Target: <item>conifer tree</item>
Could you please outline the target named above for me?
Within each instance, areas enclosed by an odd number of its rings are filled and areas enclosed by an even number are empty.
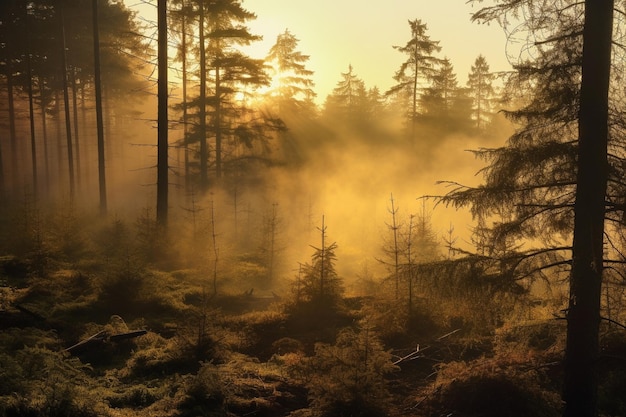
[[[495,78],[495,74],[491,73],[486,59],[483,55],[479,55],[471,67],[471,71],[468,76],[467,85],[472,102],[472,117],[475,122],[475,127],[479,130],[484,128],[489,121],[492,110],[493,98],[495,92],[492,83]]]
[[[502,213],[505,220],[492,228],[493,238],[510,242],[499,237],[505,235],[541,243],[540,247],[521,251],[509,259],[514,266],[511,271],[531,262],[537,263],[530,272],[538,273],[551,269],[554,275],[567,274],[570,287],[569,305],[566,311],[567,337],[564,367],[564,416],[596,416],[598,412],[598,370],[601,285],[606,272],[604,250],[610,244],[605,223],[622,224],[624,211],[621,197],[624,193],[622,178],[625,157],[616,121],[622,119],[617,102],[611,102],[617,89],[611,86],[611,56],[614,5],[612,0],[600,1],[539,3],[524,0],[517,2],[497,1],[494,6],[483,8],[474,15],[474,19],[507,22],[509,16],[525,16],[524,30],[533,34],[533,42],[527,46],[532,53],[520,62],[510,84],[518,88],[508,91],[524,97],[522,108],[506,114],[521,125],[503,148],[477,151],[490,164],[484,171],[485,183],[478,187],[458,187],[443,199],[456,205],[470,205],[474,214],[480,217]]]
[[[271,48],[266,58],[266,62],[271,66],[270,74],[273,78],[273,87],[267,92],[271,99],[278,100],[279,106],[283,107],[289,105],[298,107],[305,104],[312,105],[312,101],[315,96],[313,89],[314,83],[312,79],[313,71],[306,68],[306,63],[309,59],[309,56],[304,54],[296,49],[299,41],[287,28],[285,31],[277,36],[276,42]]]
[[[387,95],[400,95],[407,98],[408,108],[404,110],[409,124],[411,141],[415,140],[417,118],[420,113],[420,101],[421,93],[425,85],[435,73],[437,65],[441,60],[433,55],[441,49],[438,41],[431,40],[427,33],[427,24],[418,19],[408,21],[411,31],[411,39],[403,46],[394,46],[392,47],[407,56],[407,60],[403,62],[393,78],[397,83],[387,91]]]
[[[356,75],[351,64],[346,72],[341,74],[341,79],[326,100],[324,108],[324,112],[328,117],[350,122],[355,122],[364,118],[366,108],[368,99],[364,81]]]
[[[300,300],[313,303],[327,306],[336,304],[343,295],[344,288],[342,280],[338,275],[335,268],[337,243],[333,243],[329,245],[326,242],[327,236],[326,232],[327,228],[324,223],[324,218],[322,218],[322,227],[318,229],[321,235],[321,247],[311,246],[314,250],[311,263],[302,265],[302,279],[297,283]]]

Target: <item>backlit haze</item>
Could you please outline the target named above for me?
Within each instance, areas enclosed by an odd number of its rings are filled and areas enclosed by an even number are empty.
[[[511,70],[506,57],[506,35],[499,26],[471,22],[471,14],[478,9],[462,0],[440,0],[436,1],[416,0],[363,1],[359,0],[321,0],[314,2],[298,0],[243,0],[242,4],[248,10],[256,14],[257,18],[247,23],[252,33],[263,37],[245,50],[254,58],[264,58],[279,35],[287,29],[299,39],[299,51],[309,56],[307,67],[315,72],[313,78],[317,95],[316,101],[321,104],[336,85],[342,74],[351,64],[356,75],[363,80],[368,88],[376,86],[383,92],[393,85],[393,75],[406,58],[392,46],[404,46],[411,36],[408,20],[420,19],[428,25],[428,34],[432,40],[438,41],[442,49],[437,56],[449,58],[452,62],[460,85],[464,85],[472,64],[479,54],[485,56],[492,72]],[[127,6],[138,13],[145,22],[152,23],[156,22],[156,1],[124,0]]]
[[[246,23],[251,33],[264,38],[243,50],[253,58],[265,58],[279,35],[287,29],[299,39],[297,50],[310,57],[305,66],[312,71],[317,104],[321,106],[351,64],[355,75],[364,81],[366,88],[378,87],[382,93],[394,85],[393,77],[406,57],[392,46],[404,46],[411,37],[408,20],[420,19],[428,25],[427,35],[442,47],[436,57],[451,59],[459,86],[464,86],[475,59],[482,54],[486,59],[492,72],[508,71],[511,67],[507,59],[506,35],[500,26],[471,23],[471,14],[478,9],[461,0],[415,1],[400,0],[378,1],[344,0],[295,1],[291,0],[243,0],[243,7],[256,14],[257,18]],[[338,270],[353,274],[365,264],[376,265],[375,257],[380,255],[382,238],[388,231],[390,196],[392,192],[402,220],[410,214],[434,209],[431,202],[423,206],[419,196],[446,192],[436,182],[440,180],[453,180],[466,184],[477,182],[476,173],[483,165],[466,150],[494,146],[475,137],[470,140],[462,134],[443,140],[432,155],[434,159],[427,167],[401,151],[379,150],[361,146],[356,140],[349,153],[335,150],[317,157],[297,175],[284,176],[279,171],[272,174],[273,195],[263,195],[257,204],[279,203],[280,216],[290,221],[310,215],[313,227],[318,226],[324,214],[330,240],[338,242]],[[442,239],[453,223],[461,247],[467,241],[472,220],[468,214],[439,207],[431,217],[437,238]],[[125,0],[126,6],[135,11],[155,38],[156,1]],[[309,245],[317,243],[318,236],[310,233],[297,243],[288,231],[289,247],[296,251],[287,262],[291,268],[299,261],[308,261],[311,249]],[[180,101],[180,90],[173,86],[171,101]],[[181,132],[171,131],[169,140],[177,140]],[[173,69],[170,82],[176,83],[177,71]]]
[[[364,80],[368,88],[378,86],[383,92],[393,85],[392,76],[406,58],[391,46],[395,45],[404,46],[411,36],[408,20],[420,19],[428,25],[428,33],[432,40],[439,41],[442,49],[439,55],[448,57],[452,61],[460,84],[464,84],[475,58],[480,54],[486,57],[492,71],[502,71],[510,68],[505,55],[505,35],[501,28],[495,25],[481,25],[470,21],[471,14],[477,9],[461,0],[401,0],[379,1],[343,0],[323,0],[314,2],[295,0],[244,0],[243,5],[249,10],[257,14],[257,19],[249,23],[252,32],[263,36],[263,40],[253,47],[251,54],[260,58],[264,57],[276,40],[277,35],[288,29],[300,40],[300,51],[310,56],[309,67],[313,70],[318,102],[322,102],[339,81],[341,72],[346,72],[350,63],[357,75]]]

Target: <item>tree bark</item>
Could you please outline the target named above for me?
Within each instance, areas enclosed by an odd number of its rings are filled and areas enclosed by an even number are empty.
[[[65,28],[63,2],[60,2],[59,10],[60,16],[61,52],[61,60],[62,82],[64,102],[65,130],[66,136],[68,163],[69,186],[70,200],[73,203],[75,192],[74,163],[73,150],[71,120],[69,97],[67,58],[65,32]]]
[[[159,0],[157,5],[158,13],[158,133],[157,156],[157,204],[156,213],[157,223],[162,227],[167,226],[168,198],[168,95],[167,89],[168,77],[167,30],[167,0]]]
[[[220,66],[216,66],[215,71],[215,93],[216,97],[215,104],[215,136],[216,140],[215,147],[215,155],[216,177],[219,181],[222,175],[222,120],[221,97],[221,81]]]
[[[42,76],[39,76],[39,80],[38,82],[39,86],[40,98],[41,113],[42,119],[42,129],[43,149],[44,163],[45,171],[44,169],[45,181],[45,189],[48,191],[50,188],[50,174],[49,159],[48,146],[47,123],[47,99],[45,89],[45,82]]]
[[[182,37],[181,41],[182,55],[182,89],[183,111],[183,121],[184,155],[185,188],[185,191],[189,191],[189,177],[190,173],[189,160],[189,149],[187,141],[188,131],[187,89],[187,53],[188,49],[187,36],[187,26],[186,21],[187,21],[185,0],[183,0],[182,5],[183,14],[182,15]]]
[[[36,147],[36,139],[34,117],[33,91],[32,80],[32,69],[30,45],[30,32],[28,18],[28,6],[26,3],[24,6],[25,30],[26,41],[26,64],[29,104],[29,111],[31,150],[32,171],[33,183],[33,199],[37,203],[39,190],[38,181],[37,156]]]
[[[564,417],[592,417],[597,415],[597,389],[598,385],[597,364],[599,349],[600,304],[602,279],[605,202],[608,173],[607,147],[608,137],[608,96],[610,72],[613,13],[613,0],[586,0],[583,40],[582,77],[580,95],[577,187],[576,196],[569,307],[567,314],[567,341],[565,357],[565,376],[563,397],[565,404]]]
[[[74,138],[76,154],[75,153],[76,165],[76,176],[77,186],[80,190],[81,182],[81,160],[80,143],[79,134],[78,111],[77,96],[76,67],[72,66],[70,74],[70,81],[72,93],[72,108],[74,127]]]
[[[99,33],[98,0],[92,0],[93,39],[94,45],[94,76],[95,96],[96,114],[97,136],[98,169],[99,177],[99,209],[102,216],[106,215],[107,211],[106,176],[105,167],[105,157],[104,134],[102,99],[100,54]]]
[[[206,133],[206,50],[204,28],[204,2],[201,0],[199,3],[199,30],[200,66],[200,88],[199,129],[200,151],[200,181],[201,187],[204,191],[208,186],[208,151]]]

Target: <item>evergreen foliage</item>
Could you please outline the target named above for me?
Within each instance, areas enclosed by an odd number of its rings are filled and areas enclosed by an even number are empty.
[[[287,28],[285,31],[277,36],[276,42],[271,48],[266,58],[266,62],[271,66],[271,75],[273,79],[274,88],[270,89],[267,94],[273,99],[278,100],[281,113],[284,106],[307,107],[314,106],[312,101],[315,96],[313,89],[314,83],[311,78],[315,72],[306,68],[306,63],[309,59],[309,56],[304,54],[296,49],[299,41]]]
[[[403,110],[406,115],[410,129],[411,140],[415,141],[415,124],[423,111],[420,107],[420,101],[421,93],[426,85],[435,74],[440,60],[433,54],[441,50],[438,41],[431,40],[427,33],[427,24],[418,19],[408,21],[411,31],[411,37],[404,46],[393,46],[397,50],[407,56],[407,60],[403,62],[393,78],[398,83],[387,91],[386,95],[398,95],[407,104]]]
[[[390,353],[384,350],[374,331],[366,326],[357,330],[346,329],[340,332],[334,345],[318,343],[315,347],[315,355],[308,360],[306,366],[310,376],[307,382],[311,404],[320,416],[329,416],[346,415],[366,417],[386,416],[384,407],[389,398],[384,376],[398,369],[393,365]]]
[[[467,85],[472,104],[472,117],[475,122],[475,127],[479,130],[484,129],[489,122],[493,111],[493,107],[495,96],[495,90],[492,83],[495,79],[495,74],[491,73],[486,59],[483,55],[479,55],[472,66],[471,71],[468,75]]]

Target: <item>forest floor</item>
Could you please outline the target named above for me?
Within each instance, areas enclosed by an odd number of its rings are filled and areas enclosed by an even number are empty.
[[[97,266],[59,264],[46,272],[46,277],[34,277],[21,259],[3,258],[0,303],[0,415],[13,416],[391,416],[556,416],[560,414],[559,392],[564,331],[562,320],[545,320],[498,328],[482,334],[467,331],[463,325],[438,325],[425,309],[403,328],[385,320],[385,304],[373,298],[345,298],[335,306],[296,305],[275,295],[257,296],[250,289],[240,293],[207,294],[195,271],[152,271],[103,279]],[[600,391],[606,416],[624,415],[626,379],[622,367]],[[616,357],[626,352],[626,337],[617,331],[606,331],[603,349]]]

